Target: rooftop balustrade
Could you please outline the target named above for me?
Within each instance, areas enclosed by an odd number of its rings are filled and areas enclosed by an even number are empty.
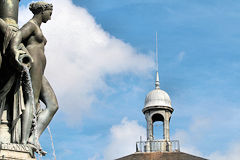
[[[153,140],[151,141],[142,141],[136,142],[136,152],[179,152],[180,150],[180,145],[178,140],[173,140],[169,141],[163,140]]]

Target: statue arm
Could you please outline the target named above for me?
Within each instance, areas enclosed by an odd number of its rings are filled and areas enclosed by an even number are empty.
[[[16,35],[12,41],[11,46],[12,51],[15,53],[18,53],[16,52],[20,49],[19,48],[20,43],[28,38],[34,33],[35,27],[34,25],[29,22],[23,26],[16,34]]]
[[[11,48],[13,55],[14,56],[16,61],[17,61],[20,66],[22,62],[19,62],[19,56],[23,54],[27,54],[29,59],[29,63],[32,63],[33,61],[31,57],[25,48],[21,47],[24,45],[20,43],[27,39],[33,34],[34,34],[35,28],[36,27],[32,24],[28,22],[28,23],[23,26],[16,34],[11,43]]]

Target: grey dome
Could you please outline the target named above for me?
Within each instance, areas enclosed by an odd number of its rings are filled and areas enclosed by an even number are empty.
[[[160,89],[159,76],[157,71],[155,86],[155,89],[148,93],[145,99],[145,104],[143,109],[143,113],[148,110],[151,109],[160,108],[170,110],[172,113],[173,109],[171,103],[171,101],[169,95],[164,91]]]
[[[145,103],[144,108],[149,107],[155,106],[159,106],[172,107],[171,105],[171,101],[169,95],[164,91],[160,89],[155,89],[148,93],[148,94],[145,99]]]

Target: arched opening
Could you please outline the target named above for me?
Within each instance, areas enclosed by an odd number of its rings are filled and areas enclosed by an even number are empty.
[[[158,139],[164,139],[163,135],[164,133],[164,117],[160,114],[156,113],[158,114],[155,114],[152,116],[153,128],[152,127],[153,131],[153,139],[157,140]]]
[[[163,123],[164,119],[164,118],[161,114],[157,113],[158,114],[154,114],[152,117],[152,119],[153,123],[157,121],[162,121]]]

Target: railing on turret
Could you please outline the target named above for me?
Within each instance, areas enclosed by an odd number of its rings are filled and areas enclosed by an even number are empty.
[[[142,141],[136,142],[136,152],[178,152],[180,151],[180,147],[179,140],[173,140],[169,141],[163,140],[153,140],[151,141]]]

